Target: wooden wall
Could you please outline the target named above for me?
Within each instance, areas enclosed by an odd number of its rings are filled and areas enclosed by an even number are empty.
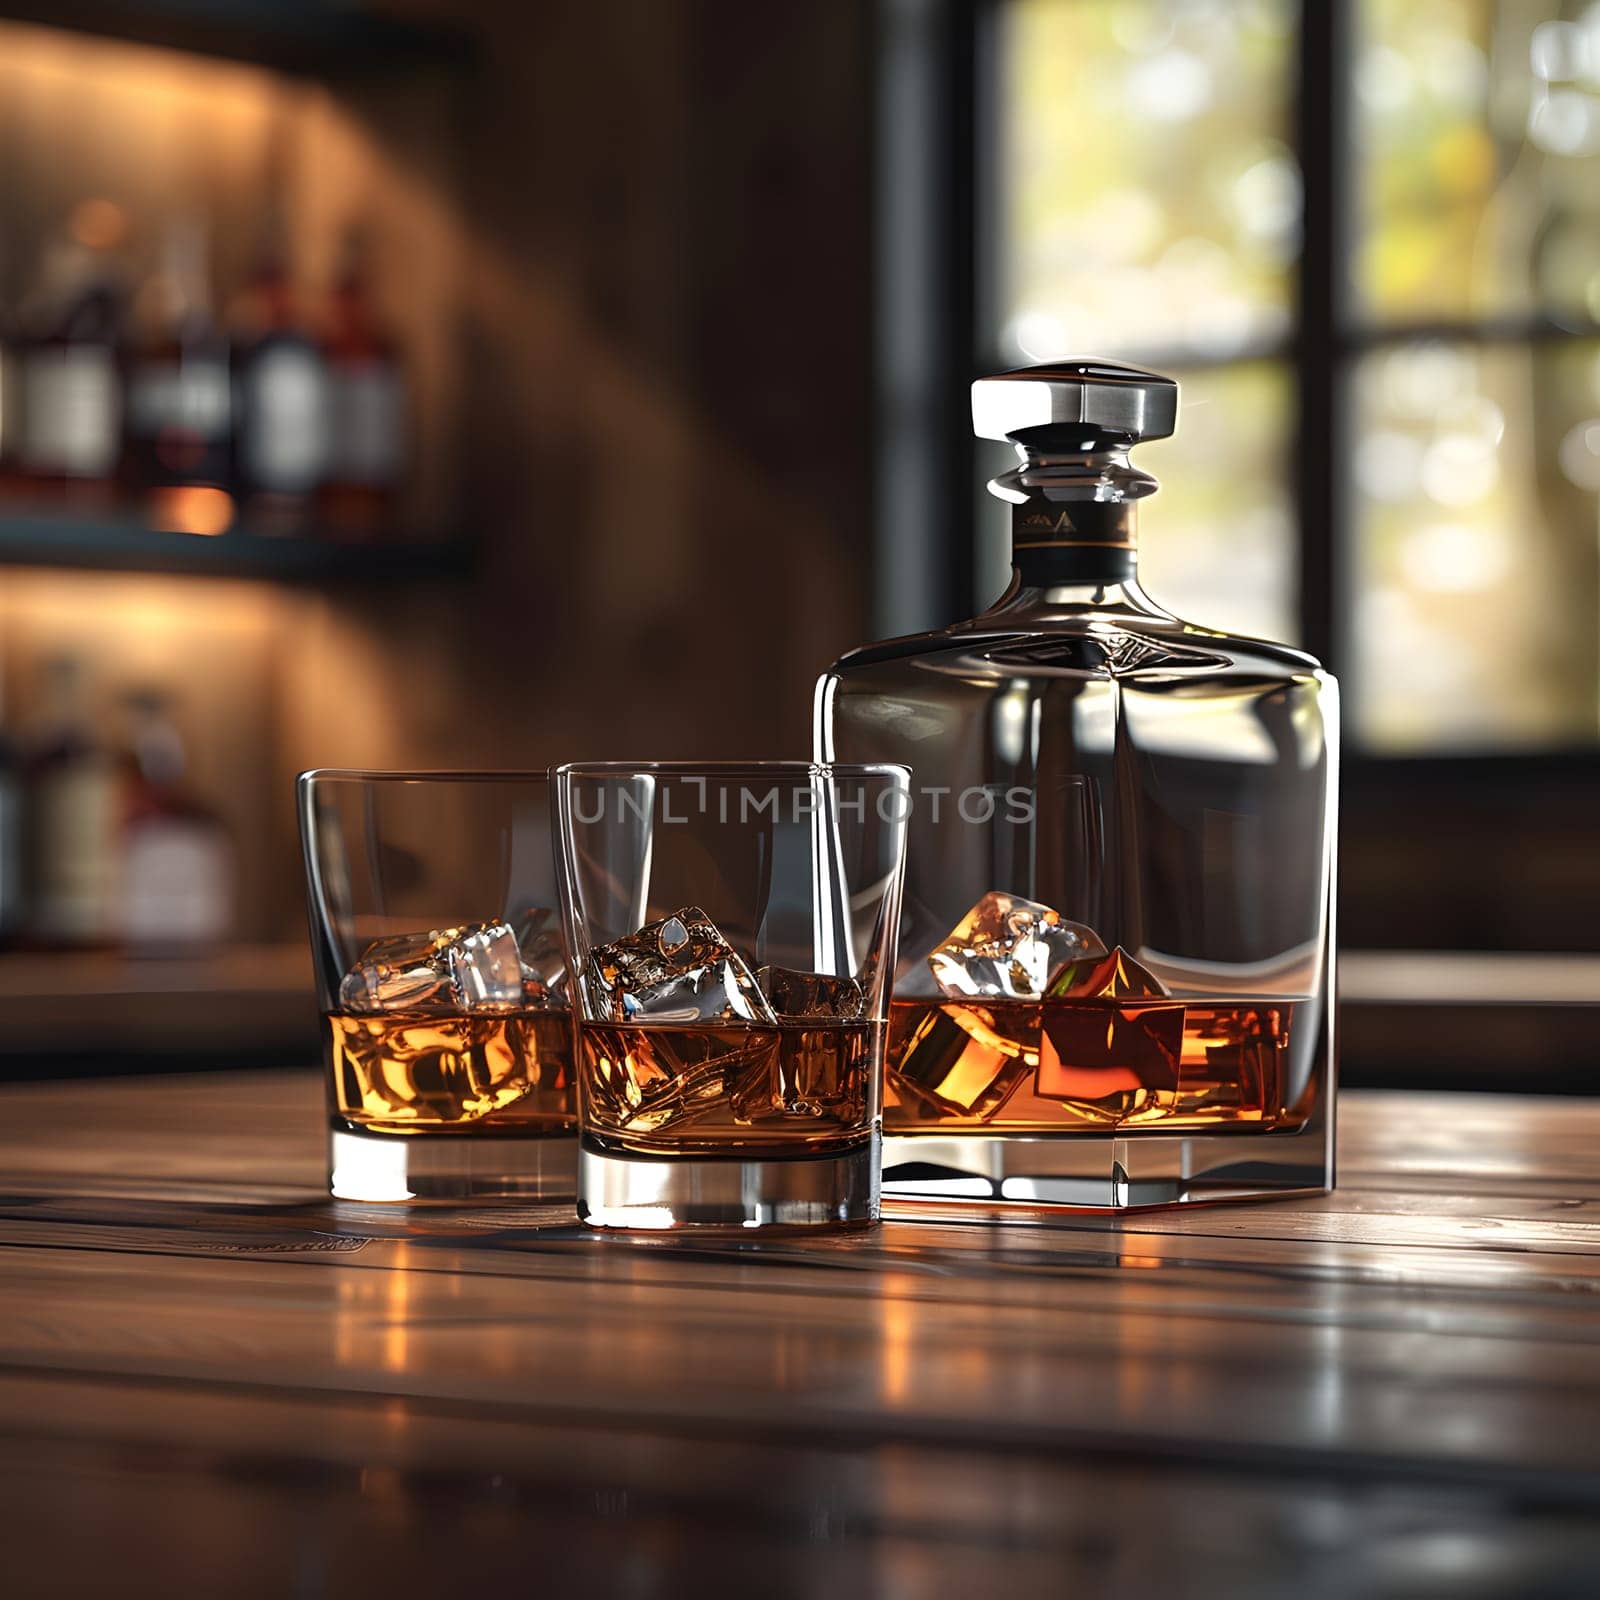
[[[591,756],[807,756],[811,683],[835,653],[863,640],[867,629],[869,312],[869,8],[849,0],[552,0],[515,10],[477,2],[464,11],[486,33],[488,65],[468,123],[467,162],[470,503],[491,544],[480,635],[512,652],[519,687],[514,712],[472,751],[481,760],[497,749],[533,763]]]

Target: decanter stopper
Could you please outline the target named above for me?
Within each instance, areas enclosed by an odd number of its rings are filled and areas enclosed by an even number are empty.
[[[1113,436],[1123,445],[1170,436],[1176,428],[1178,387],[1174,380],[1143,369],[1092,360],[1066,360],[994,374],[972,384],[972,415],[978,437],[1022,443],[1047,441],[1036,429],[1084,436],[1077,442],[1092,447],[1089,436]]]

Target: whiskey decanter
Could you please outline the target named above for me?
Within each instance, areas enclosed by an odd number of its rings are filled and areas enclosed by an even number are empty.
[[[1014,573],[1007,591],[975,620],[850,652],[819,679],[815,727],[818,760],[905,763],[913,773],[904,909],[886,1060],[883,1195],[946,1202],[1122,1207],[1324,1190],[1331,1185],[1334,1069],[1332,943],[1338,687],[1305,652],[1180,621],[1149,597],[1137,582],[1136,503],[1158,486],[1128,461],[1130,447],[1175,431],[1177,384],[1139,369],[1074,361],[998,374],[972,386],[976,433],[1015,444],[1020,465],[989,484],[1012,508]]]

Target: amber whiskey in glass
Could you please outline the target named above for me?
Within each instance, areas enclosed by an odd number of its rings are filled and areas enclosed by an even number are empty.
[[[391,1013],[382,1015],[329,1013],[324,1017],[325,1049],[337,1118],[356,1128],[391,1133],[576,1133],[571,1013],[567,1009],[542,1008],[498,1013],[453,1015]]]
[[[879,1024],[820,1019],[711,1027],[581,1023],[579,1037],[590,1138],[597,1148],[645,1154],[728,1153],[819,1154],[859,1147],[862,1128],[870,1124]]]

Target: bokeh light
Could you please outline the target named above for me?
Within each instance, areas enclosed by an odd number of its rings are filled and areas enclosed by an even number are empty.
[[[1289,139],[1294,4],[1262,0],[1215,0],[1202,6],[1161,0],[1015,1],[1005,11],[1003,166],[1007,253],[1000,334],[1006,355],[1018,359],[1076,354],[1232,355],[1267,347],[1288,328],[1292,270],[1300,236],[1300,177]],[[1038,348],[1045,318],[1055,333],[1055,349]]]
[[[1361,361],[1352,398],[1357,525],[1351,708],[1364,743],[1389,751],[1447,751],[1582,745],[1600,735],[1600,676],[1595,618],[1600,608],[1600,424],[1593,392],[1595,344],[1479,345],[1425,341],[1379,350]]]
[[[1360,0],[1355,50],[1353,114],[1357,146],[1358,236],[1353,285],[1362,314],[1375,319],[1450,321],[1541,314],[1566,322],[1600,317],[1600,4],[1592,4],[1571,20],[1551,19],[1549,9],[1487,0]]]

